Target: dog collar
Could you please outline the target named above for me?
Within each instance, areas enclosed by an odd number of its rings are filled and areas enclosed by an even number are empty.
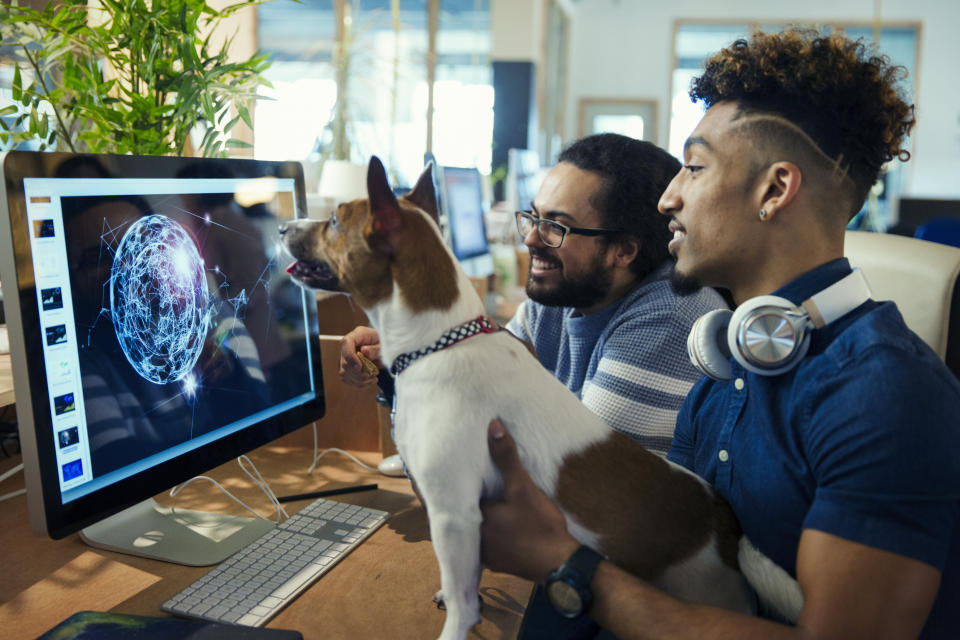
[[[499,325],[491,318],[487,316],[479,316],[479,317],[457,326],[447,331],[433,344],[415,351],[402,354],[395,359],[390,370],[392,375],[396,376],[416,360],[431,353],[447,348],[475,335],[493,333],[500,330]]]

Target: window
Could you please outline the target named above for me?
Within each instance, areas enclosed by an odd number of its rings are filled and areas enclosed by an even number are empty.
[[[255,154],[257,158],[302,160],[313,154],[364,163],[373,153],[382,158],[397,185],[411,186],[423,168],[424,152],[431,151],[441,165],[474,166],[489,174],[493,119],[493,93],[489,60],[489,0],[305,0],[300,5],[278,2],[258,6],[258,36],[260,49],[272,53],[274,61],[266,75],[275,88],[256,106]],[[431,56],[430,26],[435,15],[435,56]],[[432,127],[427,127],[432,87]]]

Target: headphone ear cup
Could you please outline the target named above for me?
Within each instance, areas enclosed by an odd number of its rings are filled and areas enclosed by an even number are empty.
[[[782,374],[793,368],[806,353],[809,346],[810,334],[806,327],[806,314],[790,301],[782,297],[766,295],[752,298],[741,304],[732,314],[726,335],[727,345],[734,358],[747,370],[760,375],[771,376]],[[798,313],[792,320],[787,312]]]
[[[702,316],[696,320],[690,331],[687,342],[688,354],[693,365],[704,374],[716,380],[729,380],[732,376],[732,370],[729,360],[730,353],[727,348],[728,325],[732,316],[732,311],[725,309],[716,309]]]

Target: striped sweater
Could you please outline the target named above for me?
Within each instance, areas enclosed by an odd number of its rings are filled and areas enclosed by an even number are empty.
[[[585,316],[578,315],[570,307],[549,307],[527,300],[519,308],[506,327],[515,335],[532,343],[542,364],[582,400],[584,404],[612,427],[637,441],[663,457],[670,448],[677,414],[686,396],[699,374],[688,360],[686,342],[691,326],[698,317],[713,309],[727,306],[713,289],[705,288],[691,295],[679,297],[670,287],[669,276],[672,263],[668,261],[648,276],[630,293],[605,309]]]

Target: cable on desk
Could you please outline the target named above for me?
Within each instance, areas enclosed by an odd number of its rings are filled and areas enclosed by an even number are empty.
[[[24,469],[23,463],[21,463],[0,475],[0,482],[16,474]],[[26,488],[18,490],[6,494],[0,495],[0,502],[26,493]]]
[[[314,455],[312,463],[308,469],[306,474],[312,474],[321,458],[329,452],[337,452],[347,456],[366,470],[379,472],[378,468],[366,464],[348,452],[339,448],[333,447],[327,448],[322,451],[318,451],[317,430],[317,426],[315,421],[312,426],[313,430],[314,450]]]
[[[247,475],[264,493],[274,506],[277,518],[273,521],[278,523],[285,519],[290,518],[275,494],[264,479],[252,461],[246,455],[242,455],[237,458],[238,464]],[[206,480],[214,484],[226,495],[260,519],[272,520],[258,513],[258,512],[236,497],[216,480],[208,476],[198,475],[171,489],[169,495],[174,498],[188,485],[197,480]],[[245,463],[253,469],[253,474],[246,468]]]

